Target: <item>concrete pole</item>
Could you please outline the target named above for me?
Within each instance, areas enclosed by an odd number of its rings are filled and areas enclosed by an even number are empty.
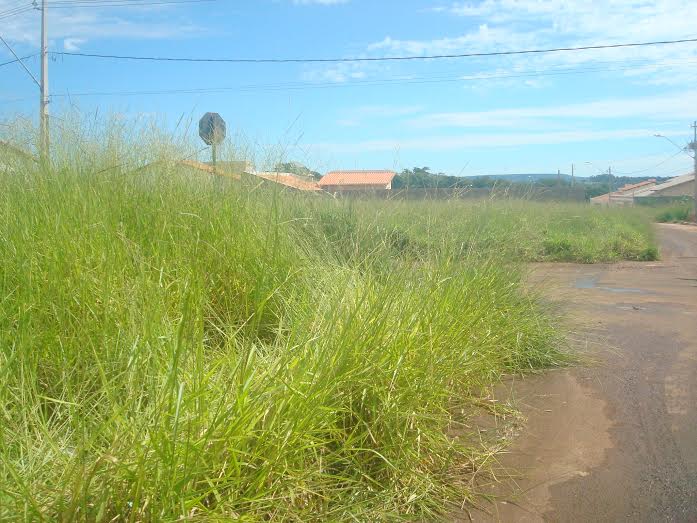
[[[697,121],[695,121],[692,126],[694,131],[693,138],[692,147],[694,164],[693,166],[694,182],[693,180],[694,188],[694,220],[697,224]]]
[[[612,178],[611,167],[609,167],[608,170],[608,190],[609,188],[608,197],[608,206],[609,208],[611,204],[612,190]]]
[[[49,156],[49,137],[48,106],[49,101],[48,74],[48,44],[47,21],[47,0],[42,0],[41,15],[41,74],[40,97],[40,147],[41,157],[43,161],[47,161]]]

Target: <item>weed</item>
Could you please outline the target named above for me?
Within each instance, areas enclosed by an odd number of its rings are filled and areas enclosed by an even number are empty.
[[[129,162],[107,170],[125,149],[137,160],[140,153],[113,139],[106,150],[87,145],[84,158],[64,144],[51,172],[21,161],[0,176],[0,457],[0,519],[109,521],[179,520],[429,520],[472,495],[461,474],[484,466],[486,454],[476,442],[449,438],[452,404],[478,403],[479,392],[505,374],[564,364],[553,316],[523,288],[519,260],[581,259],[585,261],[639,257],[652,247],[647,227],[627,215],[572,207],[522,203],[347,202],[285,194],[226,180],[220,184],[164,160],[138,171]]]

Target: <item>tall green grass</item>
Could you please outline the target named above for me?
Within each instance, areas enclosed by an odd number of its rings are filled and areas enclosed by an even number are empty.
[[[413,201],[357,201],[350,204],[353,212],[353,222],[342,221],[340,233],[345,234],[349,228],[370,231],[381,230],[386,240],[399,250],[427,257],[445,254],[452,256],[479,257],[534,262],[546,261],[592,263],[625,260],[651,261],[659,257],[649,217],[641,209],[627,208],[598,208],[584,204],[562,203],[544,203],[522,200],[492,199],[488,200]]]
[[[658,210],[653,210],[655,216],[655,220],[660,223],[676,223],[688,221],[692,215],[693,204],[689,203],[677,203]]]
[[[31,162],[3,158],[10,167],[0,174],[0,514],[0,520],[53,521],[191,521],[430,520],[474,495],[469,478],[487,462],[479,441],[451,436],[463,432],[457,420],[504,374],[548,367],[564,362],[555,320],[521,284],[520,259],[566,259],[545,242],[561,236],[590,258],[633,257],[651,242],[644,227],[628,215],[519,203],[466,203],[346,202],[281,193],[267,187],[215,180],[164,161],[148,169],[132,169],[143,157],[114,139],[103,148],[83,143],[81,154],[64,141],[48,171]],[[607,238],[593,237],[605,229]]]
[[[429,518],[446,508],[446,502],[469,494],[460,487],[467,471],[478,465],[476,452],[448,438],[452,409],[504,373],[557,364],[554,329],[539,307],[518,286],[518,277],[490,260],[470,264],[442,255],[429,260],[395,256],[392,245],[375,243],[364,253],[356,236],[349,244],[337,228],[349,211],[334,202],[315,203],[184,180],[174,172],[89,177],[71,173],[25,173],[2,177],[0,203],[2,218],[0,285],[1,450],[0,517],[32,520],[169,520],[183,517],[264,520]]]

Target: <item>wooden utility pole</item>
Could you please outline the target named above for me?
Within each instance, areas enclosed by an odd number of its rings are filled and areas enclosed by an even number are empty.
[[[611,167],[608,167],[608,190],[609,188],[608,197],[608,206],[609,208],[611,204],[612,192],[612,178]]]
[[[48,90],[48,44],[47,21],[47,0],[42,0],[41,11],[41,54],[40,111],[40,149],[42,161],[47,161],[49,154],[49,133],[48,110],[49,99]]]

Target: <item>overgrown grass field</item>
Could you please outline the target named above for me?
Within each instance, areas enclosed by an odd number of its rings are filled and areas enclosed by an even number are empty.
[[[690,220],[694,214],[693,210],[694,206],[692,203],[679,203],[670,205],[657,209],[652,209],[655,216],[655,220],[660,223],[678,223]]]
[[[475,494],[469,481],[474,471],[486,468],[487,454],[475,438],[451,436],[467,432],[453,413],[471,408],[504,373],[517,373],[563,364],[562,339],[548,310],[523,287],[521,261],[648,259],[656,256],[647,223],[631,212],[594,210],[589,207],[508,202],[352,202],[303,196],[194,174],[166,162],[145,170],[82,164],[78,153],[49,171],[22,162],[0,174],[0,478],[0,519],[35,521],[227,521],[368,521],[433,519]]]
[[[642,209],[628,208],[600,208],[578,203],[544,203],[522,200],[470,200],[389,202],[361,201],[354,204],[355,221],[385,229],[392,243],[415,254],[425,253],[427,257],[435,253],[534,262],[546,261],[592,263],[626,260],[647,261],[657,259],[658,255],[650,218]]]

